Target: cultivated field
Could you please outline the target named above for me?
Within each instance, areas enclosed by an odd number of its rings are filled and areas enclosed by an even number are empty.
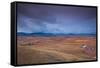
[[[48,63],[63,62],[81,61],[97,60],[96,59],[96,38],[94,37],[77,36],[75,37],[76,36],[69,37],[65,36],[53,37],[43,37],[39,36],[41,37],[27,36],[18,36],[17,39],[18,40],[17,43],[17,62],[19,65],[22,64],[35,64]]]

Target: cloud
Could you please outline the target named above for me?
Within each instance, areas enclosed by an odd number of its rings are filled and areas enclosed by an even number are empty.
[[[65,34],[72,33],[96,33],[96,9],[94,8],[90,8],[74,7],[70,7],[66,6],[68,7],[57,6],[53,7],[55,6],[41,5],[43,6],[39,5],[34,5],[26,4],[22,5],[24,4],[20,4],[18,5],[17,16],[17,32],[35,33],[39,32],[46,33],[67,33]]]
[[[96,24],[95,21],[96,23],[96,19],[92,19],[85,21],[84,21],[80,23],[80,21],[67,21],[67,19],[64,23],[64,21],[60,23],[53,23],[53,24],[47,21],[36,19],[30,18],[26,16],[20,15],[21,17],[18,18],[18,24],[17,29],[18,31],[16,32],[22,32],[31,33],[35,33],[39,32],[44,33],[56,33],[54,34],[59,33],[66,33],[64,34],[73,33],[92,33],[96,32]],[[94,24],[92,24],[93,22]]]

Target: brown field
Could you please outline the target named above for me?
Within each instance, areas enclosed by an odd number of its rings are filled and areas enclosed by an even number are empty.
[[[75,37],[60,37],[62,36],[58,37],[40,37],[28,36],[30,37],[26,36],[18,36],[17,39],[18,40],[17,43],[17,62],[19,65],[22,64],[33,64],[48,63],[63,62],[81,61],[97,60],[96,59],[96,38],[94,37],[83,37],[79,36]],[[84,45],[86,46],[84,49]]]

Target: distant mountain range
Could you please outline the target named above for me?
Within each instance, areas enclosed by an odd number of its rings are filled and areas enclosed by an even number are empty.
[[[88,33],[82,33],[78,34],[70,33],[66,34],[62,33],[43,33],[39,32],[35,33],[30,33],[18,32],[17,35],[20,36],[58,36],[71,35],[91,35],[95,36],[97,34],[93,34],[92,32],[92,34]]]

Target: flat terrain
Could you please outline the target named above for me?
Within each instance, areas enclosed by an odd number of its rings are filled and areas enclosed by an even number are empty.
[[[48,63],[63,62],[81,61],[96,60],[96,39],[95,37],[75,36],[69,37],[65,36],[53,37],[43,37],[39,36],[41,37],[27,36],[18,36],[17,41],[18,39],[17,44],[17,62],[19,65],[22,64],[33,64]]]

